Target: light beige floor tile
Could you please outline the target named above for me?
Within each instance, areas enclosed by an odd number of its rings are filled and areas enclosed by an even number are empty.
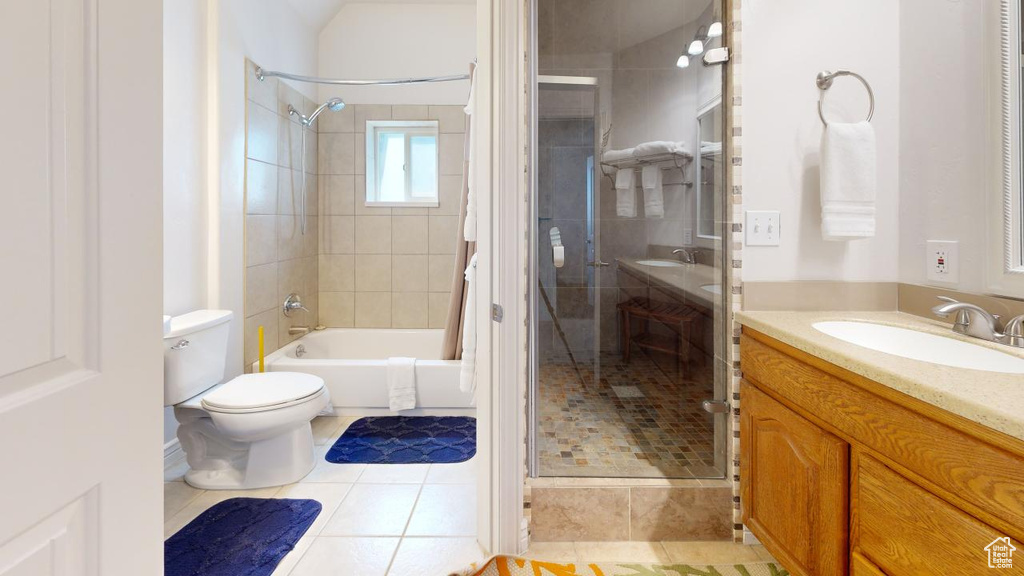
[[[419,484],[423,483],[429,469],[430,464],[369,464],[357,482],[364,484]]]
[[[332,439],[336,439],[340,434],[339,430],[345,421],[345,417],[324,416],[315,418],[311,423],[314,441],[315,445],[320,446],[327,444]]]
[[[477,469],[479,462],[475,457],[462,463],[444,464],[432,464],[426,478],[425,483],[430,484],[475,484],[477,476]]]
[[[526,558],[554,562],[576,562],[577,560],[574,543],[570,542],[531,542],[529,549],[522,555]]]
[[[778,560],[773,557],[764,547],[763,545],[754,545],[750,546],[756,553],[760,560],[767,562],[773,562],[778,563]]]
[[[407,538],[402,539],[389,572],[389,576],[439,576],[469,567],[473,562],[480,563],[486,559],[487,553],[477,542],[475,537],[461,538]]]
[[[303,483],[284,486],[275,494],[273,498],[309,499],[315,500],[321,504],[322,510],[305,534],[309,536],[317,536],[332,516],[352,487],[352,484],[327,483]]]
[[[476,532],[476,485],[424,485],[405,535],[412,536],[474,536]]]
[[[751,546],[732,542],[663,542],[664,547],[668,553],[671,561],[699,564],[725,564],[760,561],[758,554]]]
[[[399,542],[399,538],[365,538],[317,537],[290,574],[290,576],[385,576]]]
[[[317,448],[315,455],[315,468],[299,483],[355,483],[367,466],[363,464],[337,464],[326,461],[324,457],[332,444],[326,444]]]
[[[217,490],[205,491],[191,502],[164,524],[165,539],[169,537],[200,515],[204,511],[216,504],[225,500],[238,497],[259,498],[270,498],[278,491],[278,487],[253,490]]]
[[[280,562],[271,576],[289,576],[289,575],[305,553],[312,544],[315,539],[313,536],[307,535],[299,539],[292,550]]]
[[[325,536],[401,536],[404,532],[420,489],[420,485],[395,484],[385,485],[357,484],[351,490],[321,532]]]
[[[184,482],[173,481],[164,483],[164,520],[166,521],[170,519],[196,498],[202,494],[203,490],[197,489]]]
[[[575,542],[576,557],[582,562],[665,562],[670,561],[669,555],[660,542]]]

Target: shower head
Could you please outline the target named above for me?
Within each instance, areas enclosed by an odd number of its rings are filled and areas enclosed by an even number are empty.
[[[310,126],[325,109],[329,109],[334,112],[340,111],[345,108],[345,102],[340,98],[334,97],[321,104],[308,118],[302,114],[291,105],[288,106],[289,115],[297,115],[301,119],[301,123],[305,126]]]

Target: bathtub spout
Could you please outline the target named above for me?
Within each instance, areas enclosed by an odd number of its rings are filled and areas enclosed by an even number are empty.
[[[310,333],[310,328],[307,326],[291,326],[288,331],[289,335],[304,335]]]

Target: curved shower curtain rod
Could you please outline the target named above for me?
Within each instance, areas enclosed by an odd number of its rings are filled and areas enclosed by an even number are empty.
[[[469,74],[430,77],[395,79],[373,80],[350,80],[328,79],[316,77],[298,75],[282,72],[265,70],[260,67],[256,67],[255,72],[257,78],[262,81],[267,77],[278,77],[301,82],[336,85],[354,85],[358,86],[375,85],[399,85],[431,83],[465,80],[470,80]]]

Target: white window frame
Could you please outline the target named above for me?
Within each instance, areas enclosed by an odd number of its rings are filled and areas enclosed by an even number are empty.
[[[1021,165],[1023,160],[1021,152],[1021,46],[1020,0],[1001,0],[986,4],[990,33],[985,35],[991,39],[987,54],[989,93],[993,95],[988,116],[989,135],[988,172],[990,176],[986,186],[988,197],[987,249],[988,289],[994,294],[1019,297],[1024,296],[1024,251],[1022,247],[1024,232],[1021,180]]]
[[[381,120],[381,121],[366,121],[366,138],[365,143],[366,171],[365,205],[371,207],[439,207],[440,140],[438,120],[407,121]],[[378,135],[382,133],[405,133],[405,157],[408,161],[411,157],[411,136],[418,135],[434,136],[437,146],[437,153],[435,157],[435,190],[437,194],[432,200],[411,196],[411,171],[405,170],[405,198],[402,202],[386,201],[379,201],[379,184],[376,179],[377,173],[376,159]]]

